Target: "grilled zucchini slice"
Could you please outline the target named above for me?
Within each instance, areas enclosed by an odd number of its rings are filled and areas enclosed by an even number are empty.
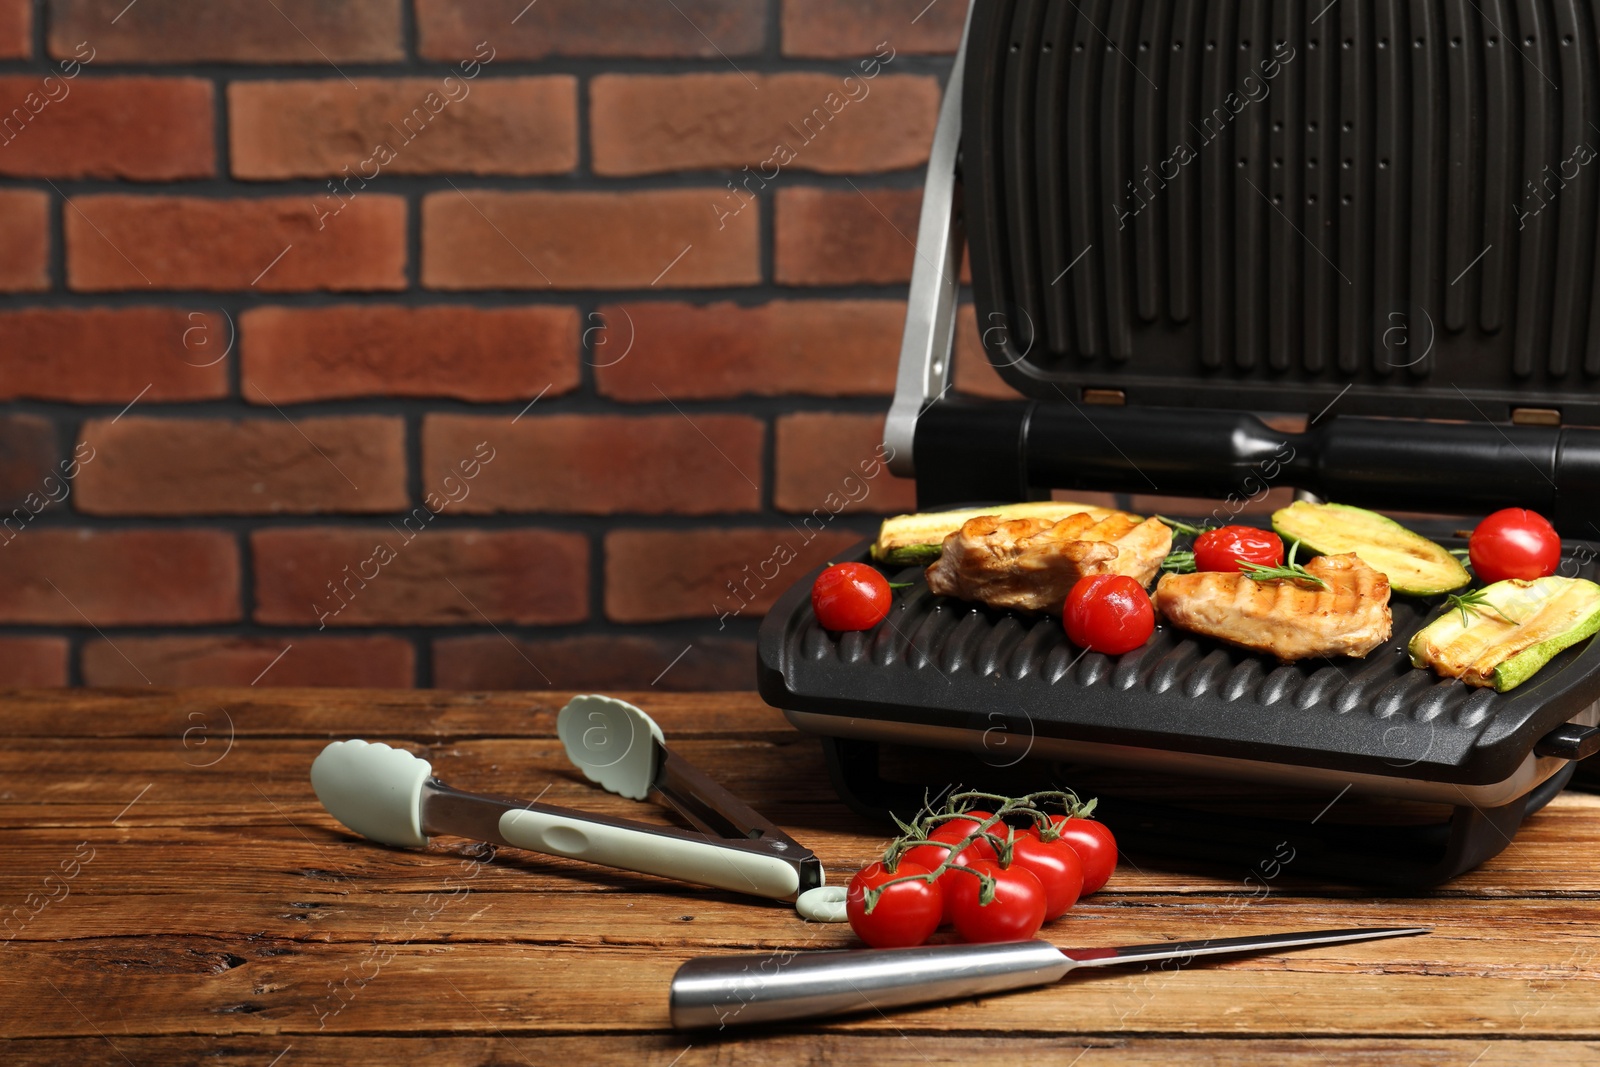
[[[1552,576],[1528,581],[1513,579],[1496,583],[1452,601],[1443,615],[1416,633],[1407,647],[1414,667],[1430,666],[1442,676],[1459,678],[1468,684],[1506,692],[1528,679],[1560,651],[1600,631],[1600,586],[1583,579]]]
[[[996,515],[1006,520],[1022,518],[1045,518],[1056,521],[1084,512],[1098,521],[1117,513],[1114,509],[1070,502],[1039,501],[966,509],[895,516],[883,521],[871,554],[873,559],[888,566],[927,565],[938,559],[945,537],[957,531],[967,520],[982,515]]]
[[[1298,541],[1311,552],[1330,555],[1354,553],[1366,564],[1384,573],[1395,593],[1429,597],[1457,589],[1470,582],[1470,575],[1460,562],[1444,548],[1378,513],[1351,506],[1336,504],[1317,504],[1301,501],[1272,513],[1273,529],[1288,541]]]

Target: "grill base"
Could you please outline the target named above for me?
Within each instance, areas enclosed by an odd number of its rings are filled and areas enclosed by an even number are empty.
[[[1281,788],[1341,792],[1347,789],[1355,795],[1452,806],[1501,807],[1519,800],[1571,764],[1565,759],[1528,753],[1513,774],[1497,782],[1475,785],[1345,772],[1322,768],[1093,742],[1070,741],[1011,732],[1009,727],[972,730],[791,711],[784,711],[789,722],[803,732],[846,740],[873,741],[969,754],[981,764],[999,770],[1029,759],[1128,769],[1153,774],[1247,782]],[[1584,725],[1600,725],[1600,706],[1592,706],[1572,721]]]
[[[1578,764],[1567,763],[1514,801],[1492,808],[1460,803],[1441,812],[1436,806],[1390,805],[1357,814],[1356,822],[1328,815],[1345,800],[1343,792],[1258,795],[1233,789],[1232,810],[1196,807],[1088,788],[1080,768],[1067,769],[1031,760],[1001,768],[972,756],[884,746],[874,741],[829,736],[822,739],[832,785],[853,811],[878,821],[913,818],[927,797],[958,786],[1013,794],[1070,784],[1099,799],[1095,815],[1114,829],[1122,854],[1135,854],[1142,865],[1151,857],[1192,863],[1213,874],[1243,874],[1245,902],[1270,892],[1270,883],[1284,873],[1417,892],[1443,883],[1475,868],[1507,848],[1525,819],[1539,811],[1569,783]],[[1133,775],[1133,786],[1154,786],[1155,793],[1190,795],[1207,792],[1208,783]],[[1300,819],[1259,817],[1236,809],[1242,804],[1255,809],[1292,810],[1296,804],[1316,814]],[[912,782],[887,777],[881,765],[889,754],[914,767]]]

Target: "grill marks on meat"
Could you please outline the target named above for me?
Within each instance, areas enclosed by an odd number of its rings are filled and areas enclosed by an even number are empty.
[[[1171,547],[1171,530],[1156,519],[1141,520],[1121,512],[1097,520],[1088,514],[1072,515],[1057,522],[1036,518],[1004,520],[992,515],[975,517],[944,539],[940,558],[925,571],[931,592],[983,603],[990,607],[1036,613],[1060,612],[1070,588],[1086,574],[1125,574],[1147,587]]]
[[[1156,588],[1156,607],[1175,626],[1262,653],[1271,654],[1286,662],[1314,656],[1343,655],[1360,658],[1389,639],[1392,628],[1387,577],[1352,554],[1318,557],[1306,564],[1306,570],[1326,583],[1326,589],[1288,580],[1255,581],[1242,574],[1215,572],[1165,575]]]

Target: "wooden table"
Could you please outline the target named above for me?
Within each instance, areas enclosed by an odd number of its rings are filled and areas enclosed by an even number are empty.
[[[931,1064],[1399,1063],[1467,1067],[1600,1063],[1600,798],[1569,792],[1528,824],[1512,847],[1489,865],[1422,899],[1390,899],[1281,877],[1258,900],[1238,880],[1165,872],[1141,856],[1049,932],[1061,944],[1095,945],[1335,926],[1432,924],[1434,935],[1143,973],[1110,971],[1027,994],[769,1032],[679,1033],[667,1029],[666,992],[674,968],[693,955],[851,945],[849,927],[804,924],[789,907],[509,850],[490,860],[461,840],[440,840],[426,853],[382,849],[340,830],[313,797],[306,769],[329,738],[360,737],[408,746],[454,785],[637,817],[661,814],[590,787],[565,761],[553,727],[564,694],[218,690],[11,693],[0,696],[0,919],[0,1063],[31,1064],[407,1065],[808,1063]],[[632,697],[656,718],[675,747],[818,853],[837,884],[884,843],[882,830],[847,813],[827,787],[818,748],[752,695],[648,695]]]

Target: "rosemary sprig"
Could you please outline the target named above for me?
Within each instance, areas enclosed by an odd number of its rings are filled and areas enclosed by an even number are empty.
[[[1172,551],[1163,561],[1160,569],[1165,572],[1178,573],[1191,573],[1197,570],[1194,551]]]
[[[1451,594],[1446,597],[1446,611],[1455,610],[1460,611],[1463,627],[1470,625],[1469,615],[1477,615],[1486,609],[1506,623],[1516,625],[1517,620],[1511,618],[1487,598],[1484,589],[1477,589],[1458,594]]]
[[[1190,524],[1161,515],[1155,515],[1156,519],[1169,527],[1175,532],[1182,535],[1197,536],[1207,532],[1214,528],[1208,524],[1198,526]]]
[[[1300,542],[1296,540],[1291,545],[1286,562],[1283,566],[1271,567],[1239,560],[1240,572],[1253,581],[1289,580],[1311,584],[1321,589],[1327,589],[1327,583],[1311,573],[1295,561]]]

